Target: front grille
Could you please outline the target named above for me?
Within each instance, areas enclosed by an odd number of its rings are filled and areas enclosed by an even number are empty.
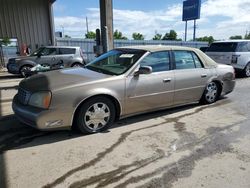
[[[30,93],[22,88],[19,87],[18,92],[18,101],[21,103],[26,105],[28,102],[30,97]]]

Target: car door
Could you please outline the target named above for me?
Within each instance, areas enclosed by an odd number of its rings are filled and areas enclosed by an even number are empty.
[[[212,73],[208,70],[210,69],[205,69],[202,63],[199,58],[193,51],[175,50],[173,52],[172,50],[175,67],[174,73],[175,79],[175,83],[174,104],[177,105],[192,102],[197,101],[201,98],[208,79],[210,78],[211,74]]]
[[[152,53],[147,56],[141,61],[139,66],[148,66],[152,67],[152,74],[141,74],[136,77],[133,73],[126,78],[126,114],[132,114],[140,112],[150,111],[150,110],[172,105],[173,104],[174,88],[174,74],[172,70],[170,70],[170,55],[168,51],[163,51],[157,52]]]
[[[50,47],[48,48],[44,48],[38,55],[36,61],[37,63],[43,65],[47,65],[51,66],[56,61],[56,57],[55,57],[57,52],[56,49],[57,48]]]
[[[71,67],[72,63],[74,63],[73,60],[74,56],[76,52],[76,49],[74,48],[58,48],[58,54],[56,56],[56,62],[59,63],[63,63],[64,67]]]

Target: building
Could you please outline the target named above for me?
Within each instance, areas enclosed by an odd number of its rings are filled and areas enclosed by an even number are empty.
[[[45,45],[53,45],[55,40],[54,33],[54,26],[52,5],[56,0],[0,0],[0,39],[7,38],[12,39],[16,39],[18,44],[18,48],[21,55],[23,55],[28,47],[32,50],[34,50],[39,47]]]

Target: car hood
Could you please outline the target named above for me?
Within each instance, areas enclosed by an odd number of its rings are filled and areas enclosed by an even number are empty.
[[[58,89],[62,89],[66,87],[73,87],[77,85],[84,85],[94,81],[96,81],[111,77],[113,77],[111,75],[107,75],[96,72],[83,68],[72,68],[68,69],[63,69],[54,71],[50,71],[48,72],[35,75],[21,81],[19,86],[24,89],[32,92],[41,91],[46,91],[48,90],[53,91]]]

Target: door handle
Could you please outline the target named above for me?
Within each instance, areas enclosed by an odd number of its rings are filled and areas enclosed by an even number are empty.
[[[202,74],[201,76],[202,78],[207,77],[207,74]]]
[[[54,57],[53,56],[52,61],[55,61],[57,59]]]
[[[163,81],[164,83],[171,82],[172,79],[170,78],[165,78],[167,79],[163,79]]]

